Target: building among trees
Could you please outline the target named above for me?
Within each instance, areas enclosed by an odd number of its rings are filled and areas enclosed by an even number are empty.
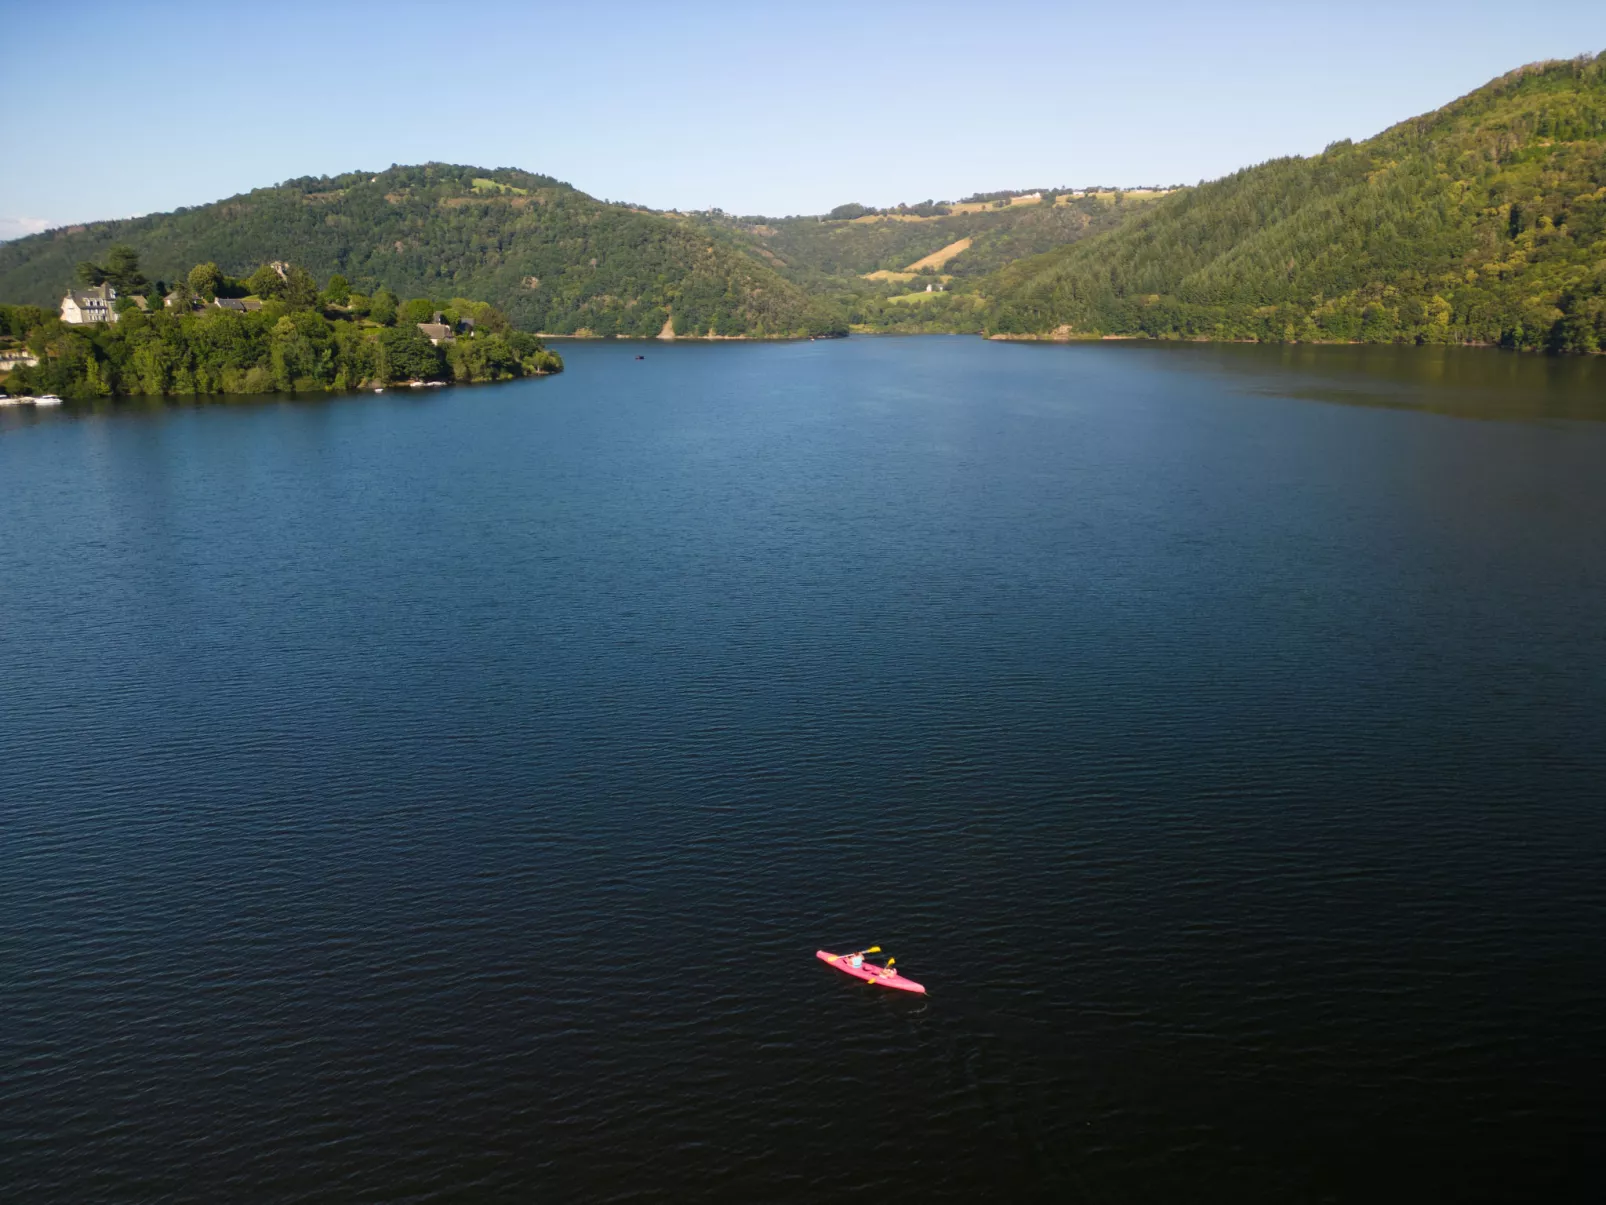
[[[60,317],[63,322],[72,325],[84,325],[102,322],[113,323],[119,321],[114,305],[118,296],[116,288],[108,282],[78,290],[69,290],[60,304]]]
[[[446,322],[443,312],[436,310],[432,322],[417,322],[417,327],[429,341],[433,345],[438,346],[443,343],[453,341],[455,337],[454,327]]]

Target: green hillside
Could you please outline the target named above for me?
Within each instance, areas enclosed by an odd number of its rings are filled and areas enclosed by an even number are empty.
[[[979,330],[983,312],[972,293],[972,285],[1004,264],[1113,229],[1154,203],[1152,196],[1114,191],[1073,195],[1044,190],[1042,202],[996,205],[922,205],[856,217],[737,218],[717,212],[691,216],[701,225],[732,233],[756,258],[808,292],[858,330]],[[938,267],[910,275],[906,268],[967,238],[971,244]],[[895,300],[940,279],[948,293],[916,308]],[[851,215],[865,207],[850,204],[834,212]]]
[[[1533,349],[1594,351],[1606,346],[1606,55],[1516,70],[1436,112],[1400,124],[1363,143],[1337,143],[1316,157],[1276,160],[1165,198],[1114,232],[1003,267],[980,286],[991,301],[987,329],[1007,336],[1074,337],[1120,334],[1221,339],[1479,342]]]
[[[821,217],[739,219],[730,223],[753,239],[782,274],[804,285],[817,284],[822,277],[857,276],[882,270],[897,271],[963,238],[972,238],[972,246],[942,269],[960,278],[981,276],[1020,256],[1035,254],[1115,227],[1144,205],[1142,199],[1113,193],[1102,196],[1052,196],[1044,203],[916,217],[874,215],[854,220],[832,220]]]
[[[321,281],[339,273],[365,295],[384,287],[401,297],[470,298],[496,305],[517,328],[563,334],[654,335],[783,336],[847,331],[977,331],[1010,337],[1077,338],[1107,335],[1284,341],[1472,342],[1571,352],[1606,349],[1606,55],[1519,69],[1436,112],[1402,123],[1363,143],[1340,142],[1314,157],[1274,160],[1208,184],[1167,193],[992,193],[953,205],[930,202],[879,212],[848,204],[824,217],[739,218],[721,213],[663,213],[599,201],[553,179],[525,172],[435,164],[298,180],[175,213],[75,227],[0,244],[0,301],[54,306],[82,261],[100,262],[116,243],[134,247],[148,276],[173,282],[199,262],[241,276],[267,261],[287,261]]]
[[[802,289],[747,253],[731,234],[677,218],[602,202],[548,177],[517,171],[434,164],[334,177],[306,178],[174,213],[74,227],[0,244],[0,300],[54,306],[82,260],[100,260],[114,243],[135,247],[148,276],[172,281],[198,262],[215,261],[224,272],[242,276],[267,260],[290,261],[322,280],[340,272],[365,293],[384,286],[401,296],[468,297],[497,305],[518,327],[556,333],[657,335],[671,317],[678,334],[775,336],[806,334],[828,326]]]

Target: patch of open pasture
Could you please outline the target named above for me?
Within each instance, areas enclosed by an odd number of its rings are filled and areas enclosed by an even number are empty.
[[[972,246],[972,239],[966,236],[908,265],[904,271],[908,273],[917,273],[924,269],[940,269],[951,260]]]

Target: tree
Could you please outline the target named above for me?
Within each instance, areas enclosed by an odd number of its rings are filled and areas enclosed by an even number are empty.
[[[378,324],[388,326],[396,322],[397,312],[397,299],[394,293],[382,286],[371,298],[369,304],[369,317]]]
[[[335,306],[344,306],[348,303],[351,293],[349,282],[344,275],[337,273],[331,276],[322,296],[324,303]]]
[[[53,315],[41,307],[0,305],[0,334],[23,339],[35,328],[44,325]]]
[[[209,301],[215,298],[222,283],[222,274],[215,262],[208,262],[197,265],[190,270],[187,280],[189,290],[194,294],[204,298]]]
[[[119,244],[109,248],[105,268],[105,277],[121,294],[128,295],[145,292],[148,282],[140,271],[138,253],[131,247]]]
[[[476,334],[509,334],[514,328],[507,316],[495,307],[487,303],[454,296],[445,309],[448,321],[455,322],[466,319],[473,321]]]
[[[810,313],[807,328],[809,335],[819,337],[846,336],[850,333],[848,323],[841,315],[833,312],[826,305],[818,304]]]
[[[871,211],[865,206],[858,203],[848,203],[834,207],[827,216],[833,220],[852,220]]]
[[[381,372],[385,379],[392,381],[437,379],[442,375],[444,366],[442,354],[415,326],[398,326],[379,333]]]
[[[410,326],[431,321],[436,310],[435,304],[429,298],[412,298],[401,304],[396,313],[396,324]]]
[[[486,337],[457,341],[449,345],[446,356],[454,378],[458,380],[505,380],[521,375],[523,367],[517,354],[502,336],[490,335]]]
[[[310,309],[318,305],[318,290],[314,279],[308,271],[298,266],[291,265],[287,269],[278,294],[279,298],[293,309]]]
[[[281,391],[324,388],[334,377],[333,329],[319,314],[302,311],[278,317],[271,330],[270,365],[274,387]]]
[[[77,263],[76,273],[81,283],[87,287],[96,287],[105,282],[107,276],[106,269],[88,260]]]
[[[281,287],[285,282],[274,267],[264,264],[254,271],[244,282],[245,287],[254,295],[264,299],[280,297]]]

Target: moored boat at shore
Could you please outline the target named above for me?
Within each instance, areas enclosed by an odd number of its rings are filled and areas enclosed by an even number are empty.
[[[0,406],[19,406],[23,405],[44,406],[53,406],[62,405],[63,399],[58,396],[48,394],[39,396],[23,395],[0,395]]]

